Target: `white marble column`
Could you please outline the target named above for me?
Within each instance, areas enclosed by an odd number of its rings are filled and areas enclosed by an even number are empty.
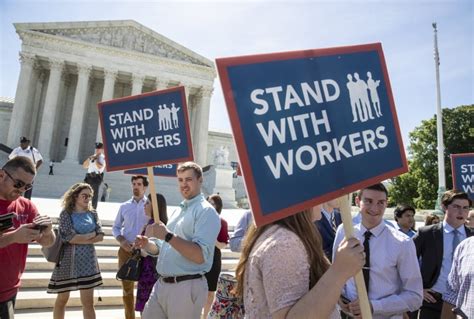
[[[48,84],[40,127],[40,132],[38,143],[38,148],[42,154],[46,162],[48,161],[51,155],[51,144],[53,137],[54,126],[57,113],[61,78],[64,62],[57,60],[50,60],[50,72]]]
[[[189,120],[190,122],[191,120],[191,114],[190,109],[191,107],[189,102],[190,92],[190,88],[189,86],[185,86],[185,98],[187,109]]]
[[[71,162],[78,162],[79,147],[81,139],[85,109],[89,87],[89,79],[91,68],[91,66],[83,65],[78,65],[78,77],[74,100],[73,109],[68,137],[68,145],[65,160]]]
[[[39,109],[40,111],[41,100],[44,93],[42,92],[45,85],[46,74],[44,70],[38,67],[35,72],[38,72],[38,76],[36,78],[36,82],[35,95],[33,99],[33,104],[31,110],[31,116],[30,127],[28,135],[32,137],[36,135],[36,133],[40,128],[40,114]],[[37,145],[37,141],[34,141],[35,145]]]
[[[145,78],[143,75],[135,74],[133,75],[132,76],[132,91],[131,95],[137,95],[142,93],[143,87],[143,83]]]
[[[200,92],[201,96],[199,104],[196,110],[195,138],[193,142],[195,148],[194,150],[195,160],[198,164],[203,166],[207,165],[207,149],[208,133],[209,123],[210,101],[212,94],[213,88],[202,88]]]
[[[104,85],[102,97],[102,101],[105,101],[113,99],[114,90],[116,77],[117,77],[118,72],[114,70],[109,70],[105,69],[104,72]],[[100,121],[98,121],[98,125],[96,137],[96,141],[98,142],[102,142],[102,134],[100,125]]]
[[[20,52],[20,57],[21,69],[16,91],[15,100],[9,127],[7,143],[9,147],[16,147],[19,143],[20,137],[26,133],[23,132],[24,126],[24,120],[28,107],[29,96],[34,86],[32,85],[31,81],[35,60],[35,56],[31,54]]]

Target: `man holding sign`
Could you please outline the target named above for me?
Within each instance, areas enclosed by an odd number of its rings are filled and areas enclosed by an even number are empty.
[[[207,297],[208,288],[204,274],[210,270],[213,259],[214,247],[220,228],[220,220],[215,210],[206,200],[201,191],[202,179],[202,168],[194,162],[185,162],[178,166],[177,173],[179,188],[184,200],[178,209],[172,213],[167,225],[159,223],[148,226],[146,232],[151,238],[144,236],[138,236],[135,243],[137,247],[146,249],[150,255],[159,255],[157,269],[160,276],[146,305],[142,317],[143,319],[160,318],[200,318],[202,308]]]
[[[369,299],[374,319],[391,318],[401,318],[404,312],[417,310],[421,306],[423,297],[422,288],[422,281],[414,244],[410,238],[392,227],[388,227],[384,222],[383,217],[387,204],[388,192],[383,184],[379,183],[362,189],[356,198],[356,204],[359,206],[362,220],[360,224],[354,225],[354,236],[363,243],[366,256],[366,261],[363,271]],[[345,286],[343,294],[350,302],[341,302],[340,304],[344,312],[348,313],[356,318],[361,318],[357,293],[354,279],[350,279]],[[337,232],[334,244],[334,251],[336,251],[344,237],[344,228],[340,227]],[[333,259],[337,256],[333,252]]]

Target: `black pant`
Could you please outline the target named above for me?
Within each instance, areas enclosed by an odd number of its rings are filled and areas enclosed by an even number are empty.
[[[432,296],[436,299],[436,303],[428,303],[424,300],[422,306],[419,311],[419,319],[440,319],[441,317],[442,306],[443,304],[442,295],[438,293],[436,293]]]
[[[0,302],[0,319],[13,319],[14,317],[14,309],[16,298],[16,293],[11,299],[3,302]]]
[[[23,194],[23,197],[28,199],[31,200],[33,187],[27,191]]]
[[[99,191],[100,184],[102,183],[103,178],[103,174],[101,174],[87,173],[84,182],[88,184],[92,187],[93,191],[92,205],[95,210],[97,208]]]

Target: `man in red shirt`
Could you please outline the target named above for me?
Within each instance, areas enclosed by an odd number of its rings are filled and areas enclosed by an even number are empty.
[[[36,207],[31,201],[21,196],[26,191],[31,188],[37,170],[31,160],[25,157],[20,156],[8,161],[0,170],[0,216],[12,213],[14,213],[12,220],[13,225],[6,229],[1,229],[0,237],[0,318],[5,319],[13,318],[15,301],[18,290],[20,286],[20,279],[25,267],[28,248],[28,243],[35,241],[42,246],[51,246],[54,242],[55,236],[52,230],[52,226],[51,219],[46,216],[40,216]],[[2,226],[6,224],[2,221]]]

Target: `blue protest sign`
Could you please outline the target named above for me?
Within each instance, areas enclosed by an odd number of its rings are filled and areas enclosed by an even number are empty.
[[[257,225],[265,224],[369,185],[403,173],[408,169],[383,53],[380,43],[356,46],[217,59],[217,65],[241,166],[251,205]]]
[[[470,199],[474,202],[474,153],[464,153],[460,154],[451,154],[451,161],[453,184],[453,188],[464,192],[468,194]]]
[[[153,169],[153,175],[155,176],[176,177],[177,164],[165,164],[167,165],[162,165],[154,166]],[[124,172],[125,174],[134,175],[145,175],[146,177],[147,173],[148,175],[147,168],[140,168],[142,169],[125,170]]]
[[[160,91],[156,91],[139,95],[102,102],[98,104],[99,114],[101,124],[104,148],[108,171],[148,167],[163,164],[169,164],[193,160],[193,154],[189,128],[189,124],[184,87],[176,87]]]

